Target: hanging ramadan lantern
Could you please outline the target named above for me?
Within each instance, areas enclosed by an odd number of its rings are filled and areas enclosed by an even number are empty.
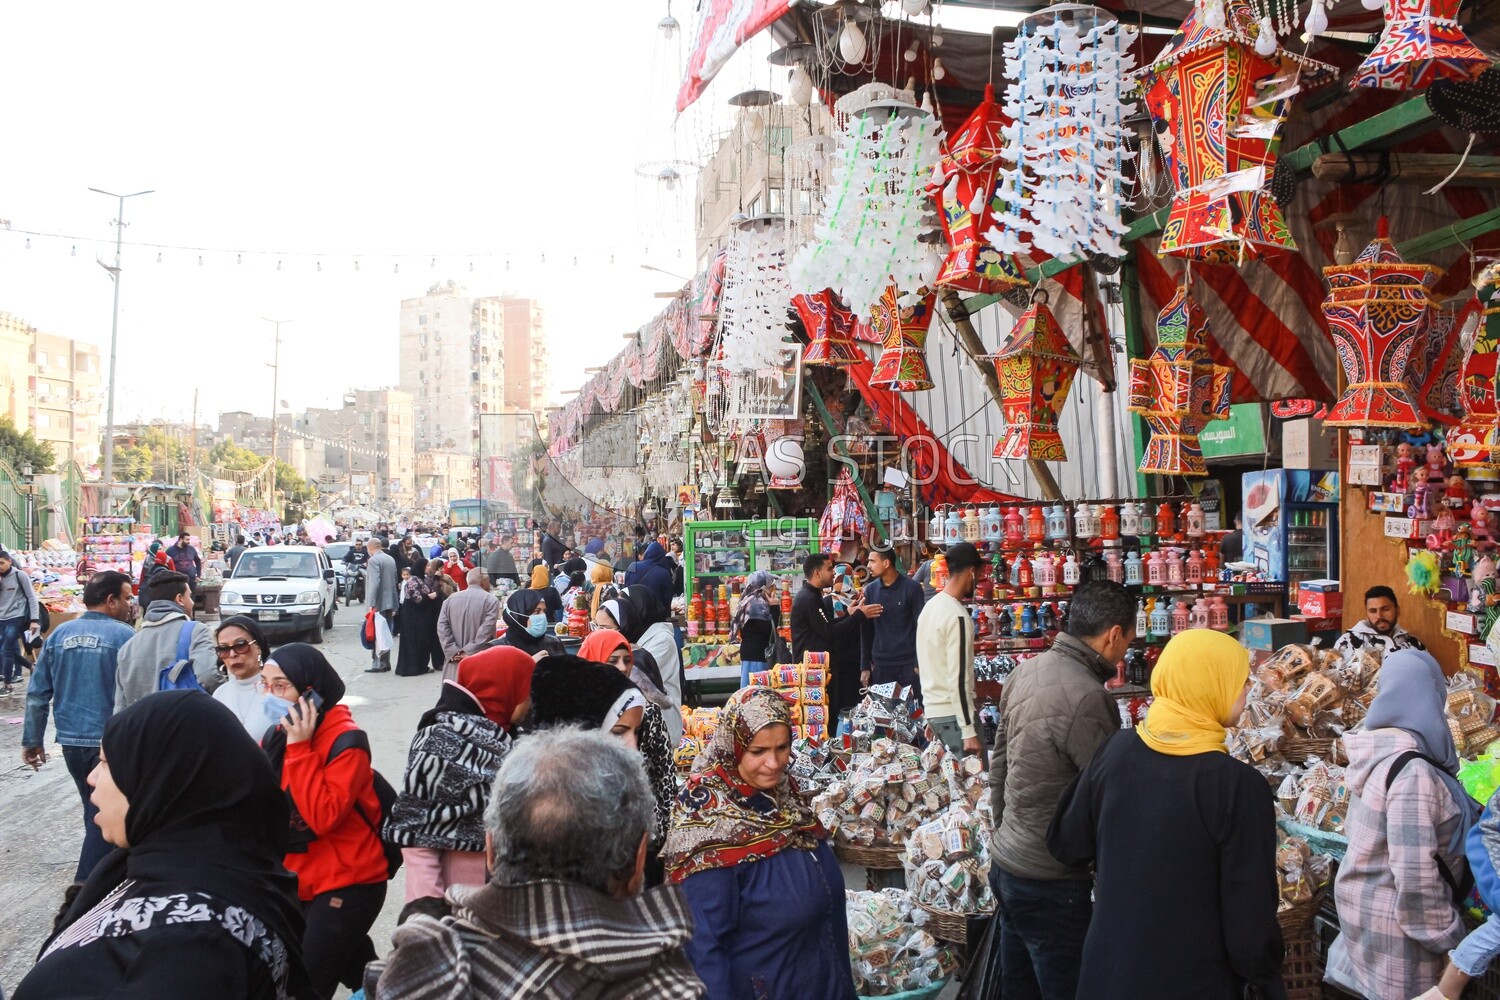
[[[1228,417],[1230,408],[1230,369],[1214,363],[1205,346],[1209,332],[1206,315],[1189,291],[1190,276],[1186,270],[1179,279],[1177,292],[1158,315],[1156,348],[1146,360],[1131,360],[1129,409],[1144,416],[1152,434],[1138,471],[1150,474],[1203,476],[1207,475],[1198,435],[1208,422]]]
[[[869,381],[871,387],[889,388],[895,391],[910,392],[927,390],[933,387],[925,352],[925,346],[933,316],[936,293],[925,288],[917,294],[900,295],[894,285],[889,287],[876,305],[871,315],[871,326],[881,337],[882,348]]]
[[[1460,397],[1464,414],[1458,427],[1450,432],[1447,439],[1449,454],[1455,465],[1466,467],[1500,467],[1500,409],[1497,405],[1497,366],[1500,361],[1500,265],[1491,265],[1476,278],[1477,293],[1482,313],[1471,347],[1463,362],[1460,386]]]
[[[993,85],[986,84],[983,100],[946,145],[933,185],[950,250],[937,277],[935,285],[986,294],[996,294],[1027,283],[1022,267],[1012,255],[1004,254],[987,244],[981,234],[991,230],[996,206],[995,188],[1003,151],[1002,118],[994,101]]]
[[[926,188],[939,157],[940,124],[920,108],[894,101],[877,101],[850,118],[839,134],[831,175],[812,242],[795,253],[791,270],[793,292],[805,294],[831,288],[857,316],[869,316],[887,287],[920,288],[930,286],[941,262],[922,238],[934,228],[926,217],[931,205]]]
[[[1309,86],[1332,77],[1333,68],[1278,49],[1269,19],[1258,24],[1247,0],[1232,0],[1192,11],[1157,60],[1138,75],[1175,195],[1157,252],[1219,264],[1237,264],[1244,259],[1297,249],[1283,214],[1270,189],[1282,124],[1289,111],[1291,98]]]
[[[831,290],[825,289],[817,293],[796,295],[792,300],[792,304],[810,340],[803,355],[803,365],[841,367],[864,361],[864,355],[855,342],[853,334],[857,318],[843,306]]]
[[[720,307],[722,367],[726,372],[743,373],[782,368],[786,363],[786,337],[792,296],[785,265],[785,229],[783,217],[774,215],[760,215],[741,222],[732,234],[725,267],[724,286]]]
[[[1061,4],[1022,20],[1016,38],[1005,46],[1007,85],[1002,114],[1013,121],[1001,129],[1007,142],[1006,165],[999,170],[998,209],[984,238],[1002,255],[1038,250],[1053,256],[1095,254],[1123,258],[1123,161],[1134,155],[1126,149],[1127,120],[1136,110],[1123,99],[1135,87],[1128,74],[1135,64],[1129,50],[1137,34],[1103,10],[1087,5]]]
[[[1065,449],[1058,428],[1058,419],[1082,359],[1075,353],[1047,303],[1046,293],[1039,290],[1016,322],[1000,352],[992,356],[1002,396],[1005,434],[995,447],[993,458],[1066,461]]]
[[[1380,39],[1356,71],[1350,86],[1402,90],[1422,90],[1438,79],[1474,80],[1491,65],[1491,60],[1471,43],[1456,20],[1461,0],[1385,0],[1385,27]]]
[[[1327,266],[1322,270],[1331,290],[1322,305],[1348,385],[1324,421],[1327,426],[1408,428],[1417,430],[1428,426],[1406,378],[1415,354],[1426,341],[1433,307],[1430,290],[1443,273],[1438,267],[1407,263],[1388,237],[1388,221],[1383,217],[1379,220],[1376,238],[1352,264]]]

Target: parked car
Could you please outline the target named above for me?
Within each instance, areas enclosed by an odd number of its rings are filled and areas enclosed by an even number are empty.
[[[324,550],[314,546],[273,546],[249,550],[242,555],[221,593],[220,614],[225,617],[241,614],[255,618],[267,633],[299,635],[315,645],[323,641],[325,630],[333,627],[337,598],[337,573]]]

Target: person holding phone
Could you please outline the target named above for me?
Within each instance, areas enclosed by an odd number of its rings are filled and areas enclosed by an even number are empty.
[[[368,933],[384,904],[387,888],[387,865],[379,835],[383,812],[375,788],[369,740],[342,701],[345,685],[320,651],[308,644],[294,643],[278,648],[265,663],[261,675],[264,714],[274,726],[261,740],[290,805],[290,837],[284,865],[298,876],[298,891],[307,923],[301,947],[317,996],[331,999],[339,984],[358,989],[365,964],[377,957]]]

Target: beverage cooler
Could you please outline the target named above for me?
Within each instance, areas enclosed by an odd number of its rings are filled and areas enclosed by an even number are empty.
[[[1306,579],[1339,579],[1338,473],[1334,471],[1273,469],[1243,474],[1243,497],[1244,561],[1253,564],[1266,580],[1293,584]]]
[[[794,592],[800,584],[804,559],[818,548],[817,520],[787,517],[777,519],[691,522],[684,525],[685,597],[688,602],[705,587],[729,584],[733,578],[741,578],[756,570],[768,570]]]

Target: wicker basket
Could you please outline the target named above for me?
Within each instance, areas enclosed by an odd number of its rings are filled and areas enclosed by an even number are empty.
[[[915,904],[929,915],[930,919],[926,929],[937,939],[960,945],[967,945],[967,923],[970,916],[987,915],[980,913],[972,914],[958,913],[937,909],[917,901]]]
[[[1285,948],[1282,970],[1282,978],[1288,1000],[1321,1000],[1323,993],[1324,960],[1318,948],[1313,928],[1313,921],[1321,906],[1323,893],[1319,892],[1309,900],[1278,911],[1277,918],[1281,927]]]
[[[1318,738],[1283,735],[1278,742],[1277,751],[1289,762],[1300,764],[1309,759],[1318,758],[1327,763],[1344,766],[1349,763],[1341,738]]]
[[[879,871],[902,870],[903,866],[901,859],[903,848],[891,845],[864,846],[840,843],[836,841],[834,847],[836,858],[845,863]]]

